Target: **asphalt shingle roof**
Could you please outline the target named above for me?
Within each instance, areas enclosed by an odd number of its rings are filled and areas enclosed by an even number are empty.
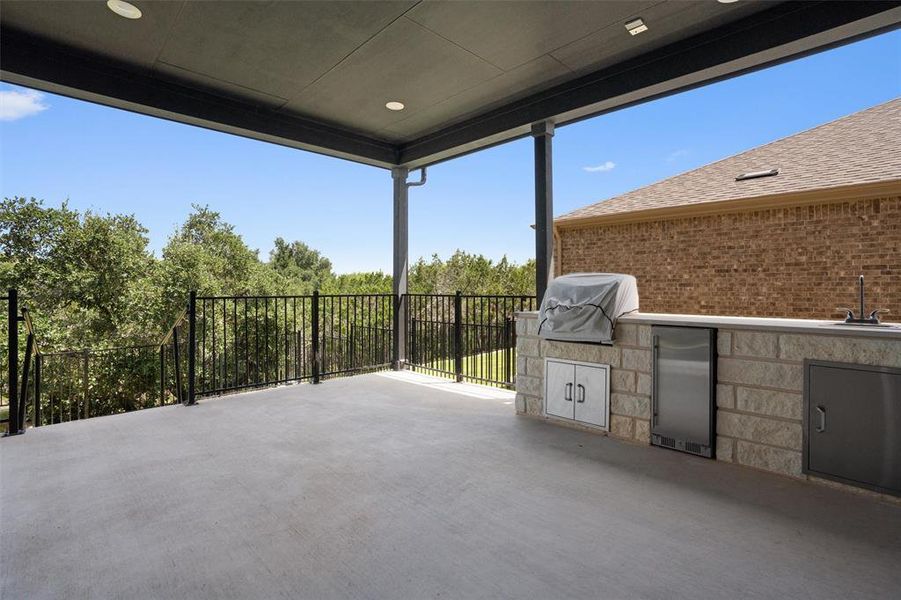
[[[793,193],[901,179],[901,97],[891,101],[721,160],[699,168],[573,211],[558,217],[557,222],[651,210]],[[776,168],[780,171],[776,176],[740,181],[734,181],[739,174]]]

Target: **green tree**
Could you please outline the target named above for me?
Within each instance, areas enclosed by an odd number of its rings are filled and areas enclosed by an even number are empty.
[[[533,295],[535,287],[534,261],[529,261],[522,265],[513,264],[505,257],[496,263],[486,257],[458,250],[445,261],[437,255],[433,255],[430,260],[420,259],[410,267],[410,291],[416,293],[451,294],[458,290],[466,294]]]
[[[152,342],[160,338],[184,308],[190,289],[202,295],[255,295],[308,294],[317,288],[324,293],[365,294],[392,292],[392,277],[380,271],[334,275],[329,259],[302,242],[277,238],[268,263],[262,263],[256,250],[249,248],[235,228],[209,207],[195,205],[184,223],[173,232],[158,260],[148,250],[147,230],[131,215],[83,213],[70,209],[65,202],[59,207],[46,207],[40,200],[15,197],[4,199],[0,208],[0,287],[17,287],[35,317],[45,349],[97,347]],[[427,260],[421,258],[410,267],[410,290],[415,293],[453,294],[457,289],[468,294],[506,294],[529,295],[534,294],[534,262],[517,265],[505,257],[498,261],[458,250],[445,261],[436,255]]]
[[[325,293],[340,294],[392,294],[393,277],[378,270],[378,272],[361,272],[337,275],[327,281],[321,291]]]
[[[195,290],[201,295],[254,295],[283,294],[289,292],[290,284],[288,279],[276,271],[268,268],[259,259],[257,251],[248,247],[241,236],[234,231],[234,226],[223,221],[220,214],[204,206],[194,205],[192,213],[170,238],[162,253],[160,278],[162,295],[160,307],[157,311],[160,326],[165,328],[184,308],[189,290]]]
[[[0,244],[3,259],[0,263],[0,283],[4,288],[15,287],[40,324],[43,343],[53,346],[77,347],[102,343],[109,339],[127,339],[142,338],[146,329],[148,300],[142,287],[133,284],[154,272],[155,262],[147,247],[146,229],[131,215],[100,215],[89,212],[81,214],[68,208],[65,203],[59,208],[47,208],[40,200],[15,197],[4,199],[0,207]]]
[[[299,241],[288,244],[283,238],[279,237],[274,240],[274,247],[269,256],[269,266],[296,286],[295,293],[308,294],[320,288],[333,277],[332,266],[331,262],[318,251]]]

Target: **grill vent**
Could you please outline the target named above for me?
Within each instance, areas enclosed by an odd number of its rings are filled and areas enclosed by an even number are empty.
[[[702,447],[700,444],[693,442],[685,442],[685,450],[692,453],[701,454],[702,452]]]
[[[676,440],[672,438],[663,436],[657,436],[659,441],[660,445],[672,448],[677,448]]]
[[[652,434],[651,439],[652,445],[660,446],[694,454],[709,458],[713,456],[711,447],[698,443],[674,438],[657,434]]]

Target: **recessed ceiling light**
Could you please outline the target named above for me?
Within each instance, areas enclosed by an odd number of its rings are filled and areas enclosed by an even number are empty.
[[[398,111],[402,110],[406,107],[402,102],[396,101],[391,101],[386,103],[386,108],[393,111]]]
[[[725,4],[729,4],[737,2],[739,0],[718,0],[719,3]]]
[[[625,27],[628,31],[633,36],[648,30],[647,26],[641,18],[639,18],[626,23]]]
[[[139,19],[142,15],[142,11],[134,5],[124,0],[107,0],[107,5],[109,9],[120,16],[129,19]]]

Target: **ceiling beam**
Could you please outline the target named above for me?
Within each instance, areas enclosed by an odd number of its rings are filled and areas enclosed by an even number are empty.
[[[144,114],[224,132],[388,168],[396,163],[396,148],[392,144],[303,118],[295,117],[167,80],[147,70],[135,70],[117,62],[82,52],[9,28],[1,28],[0,33],[0,77],[3,81]]]
[[[731,23],[560,85],[410,142],[400,148],[400,163],[411,168],[432,164],[493,145],[528,135],[532,123],[550,120],[562,125],[760,69],[896,28],[901,24],[901,1],[867,2],[786,2]]]

